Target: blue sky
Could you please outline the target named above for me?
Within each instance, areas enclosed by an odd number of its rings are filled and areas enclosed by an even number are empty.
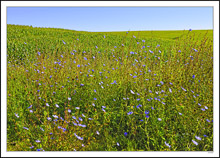
[[[30,25],[34,27],[47,27],[62,28],[81,31],[123,31],[156,30],[185,30],[191,29],[195,30],[208,29],[213,29],[213,11],[212,7],[7,7],[7,24]]]

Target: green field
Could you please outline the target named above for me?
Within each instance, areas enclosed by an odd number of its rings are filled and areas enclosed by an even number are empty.
[[[12,25],[7,25],[7,151],[14,151],[147,151],[213,151],[213,30],[155,31],[101,32],[91,32],[49,28],[36,28],[28,26]]]

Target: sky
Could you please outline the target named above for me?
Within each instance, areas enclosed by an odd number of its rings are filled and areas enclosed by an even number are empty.
[[[209,29],[213,29],[213,7],[7,7],[7,24],[26,25],[31,25],[34,27],[40,27],[61,28],[80,31],[102,32],[107,31],[127,31],[156,30],[186,30],[190,29],[197,30]]]

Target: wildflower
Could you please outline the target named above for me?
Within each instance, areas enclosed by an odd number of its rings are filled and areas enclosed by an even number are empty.
[[[202,106],[200,105],[202,104],[198,103],[199,106]]]
[[[76,127],[77,125],[78,124],[73,122],[73,123]]]
[[[158,121],[161,121],[163,119],[159,118],[158,117]]]
[[[85,58],[84,56],[84,60],[87,60],[86,56]]]
[[[136,94],[131,90],[129,91],[133,94]]]
[[[27,127],[23,127],[24,129],[29,130]]]
[[[189,29],[189,31],[192,31],[192,29]]]
[[[82,114],[83,117],[86,117],[84,116],[86,115]]]
[[[51,115],[55,118],[58,118],[58,116],[56,115]]]
[[[205,109],[208,109],[207,105],[206,107],[205,105]]]
[[[165,145],[169,147],[170,148],[171,147],[168,143],[167,144],[165,140]]]
[[[80,67],[80,65],[77,65],[77,67]]]
[[[44,131],[44,129],[40,127],[41,130]]]
[[[97,98],[94,98],[94,100],[97,100]]]
[[[30,146],[32,147],[28,147],[32,149],[33,147],[34,149],[34,146]]]
[[[132,113],[131,111],[127,113],[127,115],[131,115],[133,112]]]
[[[129,134],[126,132],[124,132],[124,135],[127,136]]]
[[[181,115],[183,114],[179,112],[179,115]]]
[[[92,103],[93,106],[96,106],[94,105],[96,104]]]
[[[80,107],[75,107],[76,109],[80,109]]]
[[[47,102],[46,105],[47,106],[49,107],[49,104]]]
[[[40,151],[42,149],[37,149],[37,151]]]
[[[95,92],[96,92],[95,88],[94,91]]]
[[[182,87],[181,87],[184,91],[188,91]]]
[[[202,135],[205,137],[207,137],[207,135]]]
[[[195,75],[193,75],[192,77],[194,80],[195,76]]]
[[[145,114],[148,115],[149,113],[149,111],[145,111]]]
[[[62,39],[63,44],[67,44],[63,41]]]
[[[105,109],[102,108],[102,111],[105,112],[106,112]]]
[[[68,112],[71,113],[71,111],[72,110],[68,109]]]
[[[68,99],[69,100],[71,100],[70,96]]]
[[[96,134],[99,135],[100,134],[99,131],[96,131]]]
[[[51,120],[51,118],[49,117],[46,118],[49,120]]]
[[[205,111],[205,109],[201,108],[202,111]]]
[[[59,108],[59,105],[57,104],[54,105],[58,108]]]
[[[149,115],[144,116],[147,118],[149,118]]]
[[[117,141],[117,146],[121,146],[120,145]]]
[[[33,113],[33,110],[28,110],[32,113]]]
[[[198,140],[202,140],[200,137],[196,136],[194,137]]]
[[[40,140],[36,140],[35,142],[40,143],[41,141]]]
[[[199,145],[198,144],[196,141],[192,140],[192,141],[195,145]]]

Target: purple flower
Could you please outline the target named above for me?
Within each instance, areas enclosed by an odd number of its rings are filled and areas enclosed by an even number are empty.
[[[133,94],[136,94],[131,90],[129,91]]]
[[[126,132],[124,132],[124,135],[127,136],[129,134]]]
[[[172,92],[171,88],[170,87],[169,90],[171,94]]]
[[[40,143],[41,141],[40,140],[36,140],[35,142]]]
[[[97,98],[94,98],[94,100],[97,100]]]
[[[198,140],[202,140],[200,137],[196,136],[194,137]]]
[[[145,110],[145,114],[148,115],[149,113],[148,109],[146,112]]]
[[[194,80],[195,76],[195,75],[193,75],[192,77]]]
[[[70,96],[69,98],[68,96],[68,100],[71,100]]]
[[[130,111],[130,112],[127,113],[127,115],[130,115],[134,113]]]
[[[71,111],[72,110],[68,109],[68,112],[71,113]]]
[[[161,121],[163,119],[159,118],[158,117],[158,121]]]
[[[144,116],[147,118],[149,118],[149,115]]]
[[[192,141],[195,145],[199,145],[198,144],[196,141],[192,140]]]
[[[167,144],[165,140],[165,145],[169,147],[170,148],[171,147],[168,143]]]
[[[24,129],[29,130],[27,127],[23,127]]]
[[[49,107],[49,104],[47,102],[46,105],[47,106]]]

